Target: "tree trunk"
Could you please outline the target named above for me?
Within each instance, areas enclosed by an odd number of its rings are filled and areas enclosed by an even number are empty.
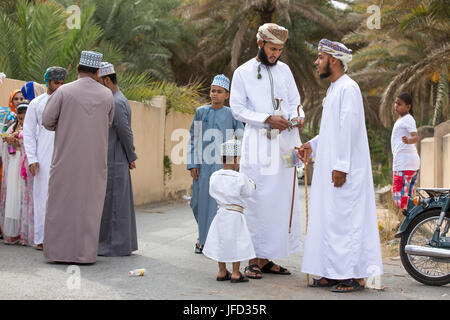
[[[441,122],[443,118],[448,118],[448,106],[449,100],[448,96],[449,92],[448,77],[448,72],[447,65],[444,63],[441,68],[440,77],[437,90],[436,102],[434,108],[434,113],[433,118],[432,125],[435,126]]]
[[[255,11],[259,13],[261,24],[269,23],[273,22],[272,19],[273,15],[276,10],[276,7],[275,0],[267,0],[261,7],[257,7],[256,6]]]

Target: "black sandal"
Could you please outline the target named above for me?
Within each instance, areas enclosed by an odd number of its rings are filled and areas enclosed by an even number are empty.
[[[203,246],[203,245],[198,244],[200,243],[196,243],[194,248],[195,248],[194,252],[197,254],[202,254]]]
[[[240,275],[241,276],[237,279],[235,279],[231,278],[230,282],[233,283],[248,282],[249,282],[249,281],[248,277],[244,276],[241,272]]]
[[[262,273],[263,274],[260,269],[258,265],[257,264],[253,264],[245,267],[244,271],[247,277],[253,279],[262,279]],[[251,272],[256,274],[260,274],[261,276],[252,276],[246,273],[248,272],[246,271]],[[254,269],[257,268],[259,269]]]
[[[217,277],[216,280],[219,281],[224,281],[231,280],[231,274],[228,270],[226,274],[224,277]]]
[[[363,286],[357,281],[353,279],[347,279],[332,287],[331,291],[334,292],[344,293],[347,292],[352,292],[364,290],[364,286]],[[347,290],[342,288],[351,288]],[[341,289],[338,288],[341,287]]]
[[[308,284],[309,287],[332,287],[340,283],[340,281],[339,280],[324,278],[326,277],[322,277],[318,279],[314,279],[313,277],[313,282],[312,284]],[[326,284],[322,283],[323,278],[324,279],[328,282]]]
[[[282,275],[291,275],[291,273],[289,272],[285,272],[288,270],[284,268],[280,266],[279,265],[280,269],[277,271],[271,270],[271,268],[275,265],[273,261],[270,261],[264,265],[261,269],[262,272],[265,273],[270,273]]]

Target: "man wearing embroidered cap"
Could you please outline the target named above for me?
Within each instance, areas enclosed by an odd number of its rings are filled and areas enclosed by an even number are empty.
[[[44,74],[44,82],[47,88],[47,92],[33,99],[29,105],[25,118],[23,128],[23,141],[31,175],[34,176],[33,188],[34,222],[34,242],[37,249],[42,250],[44,234],[44,226],[48,187],[50,168],[54,145],[54,132],[44,128],[42,124],[42,114],[49,98],[58,88],[64,84],[67,74],[66,69],[59,67],[49,67]]]
[[[194,249],[196,253],[200,254],[205,243],[207,234],[211,223],[217,211],[217,203],[209,194],[209,181],[212,173],[222,168],[220,156],[220,145],[225,141],[231,138],[235,133],[240,139],[242,136],[243,124],[233,118],[230,108],[223,105],[225,101],[229,96],[229,80],[225,75],[221,74],[214,77],[210,90],[211,104],[199,107],[195,113],[190,130],[190,139],[188,143],[187,170],[190,170],[193,180],[192,191],[192,195],[190,203],[195,218],[198,224],[198,239]]]
[[[297,108],[300,104],[300,96],[292,73],[288,65],[279,60],[288,36],[288,29],[273,23],[267,23],[259,27],[256,37],[259,49],[257,56],[237,68],[233,75],[230,102],[232,113],[235,118],[247,123],[244,134],[240,170],[255,182],[258,187],[256,191],[246,204],[246,219],[252,238],[257,258],[249,260],[249,265],[246,269],[246,275],[251,278],[262,279],[262,272],[290,275],[290,271],[274,263],[269,259],[282,259],[301,250],[301,235],[298,199],[294,196],[292,226],[289,234],[289,225],[292,201],[292,190],[293,172],[292,168],[284,168],[281,156],[281,140],[293,149],[301,144],[297,128],[290,130],[290,126],[298,120]],[[269,135],[267,131],[276,133]],[[280,137],[276,138],[278,132]]]
[[[106,190],[107,177],[108,130],[113,120],[114,112],[114,100],[111,90],[103,86],[96,81],[102,58],[102,54],[90,51],[82,51],[78,69],[78,80],[62,86],[50,96],[42,116],[42,123],[45,128],[51,131],[55,131],[54,150],[50,173],[44,233],[44,256],[48,261],[78,263],[95,263],[97,258],[99,234],[102,213]]]
[[[369,149],[361,91],[357,83],[345,74],[347,63],[351,61],[351,51],[342,44],[324,39],[319,43],[317,60],[315,62],[320,78],[330,78],[331,83],[323,103],[323,109],[319,135],[303,145],[299,151],[299,157],[303,160],[306,151],[306,157],[315,156],[315,161],[309,209],[310,215],[302,265],[302,271],[306,273],[321,276],[320,280],[315,278],[312,287],[333,287],[331,291],[348,292],[364,289],[364,278],[371,276],[378,276],[382,274],[382,264]]]
[[[115,109],[113,122],[109,130],[108,157],[108,174],[107,185],[100,230],[98,255],[109,256],[124,256],[129,255],[134,251],[138,249],[137,240],[136,224],[130,170],[136,167],[135,162],[137,158],[133,142],[133,133],[131,127],[131,109],[127,99],[120,90],[117,84],[117,76],[113,64],[106,62],[102,62],[99,72],[99,81],[113,93]]]

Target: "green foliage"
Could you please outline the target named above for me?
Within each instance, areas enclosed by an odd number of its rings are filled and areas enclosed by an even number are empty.
[[[173,79],[173,75],[170,60],[173,54],[169,48],[181,48],[186,39],[192,38],[189,29],[183,28],[180,19],[171,15],[171,11],[180,4],[181,0],[157,0],[147,1],[139,0],[135,1],[125,0],[82,0],[82,11],[88,6],[94,6],[93,19],[103,30],[103,35],[100,40],[100,49],[107,42],[112,43],[124,53],[114,64],[119,64],[130,71],[147,72],[153,79],[169,81]],[[73,4],[73,0],[57,0],[61,5],[68,6]]]
[[[392,168],[391,170],[392,157],[390,139],[392,128],[384,128],[384,127],[376,129],[370,128],[368,126],[367,132],[368,134],[369,146],[372,164],[372,168],[374,184],[376,186],[384,186],[392,183]]]
[[[178,16],[187,18],[186,25],[195,25],[196,31],[200,39],[194,52],[187,57],[175,57],[184,61],[184,65],[195,66],[197,74],[208,82],[213,74],[223,73],[230,77],[238,66],[255,56],[257,52],[256,35],[259,26],[264,23],[271,22],[280,24],[288,28],[290,36],[281,59],[289,64],[297,83],[306,111],[314,106],[314,97],[319,91],[324,93],[321,83],[317,79],[315,68],[313,63],[316,57],[317,43],[324,37],[338,38],[347,30],[349,23],[338,23],[344,19],[347,13],[334,9],[330,2],[325,0],[318,1],[298,0],[285,1],[281,0],[267,0],[247,1],[233,0],[227,1],[205,0],[183,1],[182,5],[175,10]],[[189,72],[193,73],[190,67]]]
[[[75,77],[74,67],[79,59],[81,49],[88,50],[95,48],[95,44],[102,35],[102,31],[92,20],[92,8],[88,7],[84,10],[81,19],[81,29],[67,29],[66,22],[68,15],[61,6],[52,2],[42,3],[35,5],[24,0],[19,0],[12,9],[3,8],[0,12],[0,42],[4,44],[0,50],[0,69],[12,78],[42,82],[42,77],[47,67],[56,65],[68,68],[69,72],[69,80]]]
[[[179,35],[170,35],[174,28],[170,23],[176,24],[177,18],[167,18],[169,11],[180,1],[155,1],[151,2],[120,0],[87,0],[82,2],[80,28],[69,29],[66,24],[69,15],[66,11],[67,7],[74,4],[72,0],[49,1],[35,4],[25,0],[0,3],[0,40],[3,44],[0,48],[0,70],[10,78],[40,82],[48,66],[62,66],[69,70],[67,82],[77,79],[76,67],[82,50],[94,50],[103,53],[103,60],[115,64],[120,87],[129,100],[146,101],[157,95],[167,95],[167,113],[172,110],[194,114],[196,106],[207,103],[202,95],[202,84],[197,82],[183,86],[178,86],[171,82],[157,79],[171,79],[170,65],[166,62],[170,55],[163,45],[173,44]],[[159,14],[167,17],[162,19],[155,19]],[[147,55],[133,54],[133,51]]]
[[[172,163],[169,156],[168,155],[164,155],[163,165],[164,171],[164,176],[166,176],[167,175],[170,180],[172,176]]]
[[[443,64],[441,68],[439,81],[437,95],[436,103],[434,107],[433,126],[440,123],[440,122],[444,121],[450,117],[449,106],[449,90],[448,75],[448,71],[447,64]]]
[[[201,93],[204,91],[202,83],[194,83],[184,86],[177,86],[174,82],[158,81],[154,81],[147,73],[128,72],[121,74],[118,71],[118,83],[121,89],[128,99],[138,101],[148,101],[158,95],[163,95],[167,97],[167,101],[166,114],[170,112],[171,110],[183,113],[194,114],[197,107],[207,103],[207,101]]]
[[[450,13],[448,1],[436,0],[403,0],[399,1],[389,0],[383,1],[379,4],[371,0],[358,0],[350,5],[360,12],[365,13],[368,6],[375,4],[381,7],[381,30],[368,29],[365,19],[359,27],[346,35],[343,40],[354,45],[358,45],[358,50],[354,50],[353,59],[349,66],[351,72],[350,76],[356,80],[361,87],[365,97],[371,96],[379,98],[373,100],[372,108],[377,108],[380,120],[386,128],[393,123],[395,116],[391,107],[396,95],[402,92],[408,92],[412,94],[416,105],[424,106],[419,110],[418,117],[423,123],[433,106],[429,102],[429,93],[432,85],[431,76],[444,63],[449,63],[450,49],[448,35],[450,28]]]

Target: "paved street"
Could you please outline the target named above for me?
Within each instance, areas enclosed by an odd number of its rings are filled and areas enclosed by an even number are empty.
[[[331,293],[326,289],[307,288],[305,275],[300,272],[302,253],[292,256],[288,259],[276,261],[291,270],[292,276],[265,275],[263,280],[252,280],[248,283],[234,284],[216,281],[217,263],[201,255],[194,254],[193,247],[196,240],[196,225],[188,203],[184,202],[137,208],[137,216],[139,243],[139,249],[133,256],[114,258],[100,257],[95,265],[75,267],[68,265],[47,263],[43,257],[41,252],[29,247],[11,246],[0,244],[0,282],[1,286],[0,299],[188,299],[270,299],[389,299],[441,299],[450,300],[449,284],[445,287],[427,287],[415,281],[407,275],[398,259],[385,259],[384,264],[385,273],[381,280],[384,290],[369,290],[348,294]],[[144,277],[128,277],[128,271],[138,268],[146,268],[147,272]]]

